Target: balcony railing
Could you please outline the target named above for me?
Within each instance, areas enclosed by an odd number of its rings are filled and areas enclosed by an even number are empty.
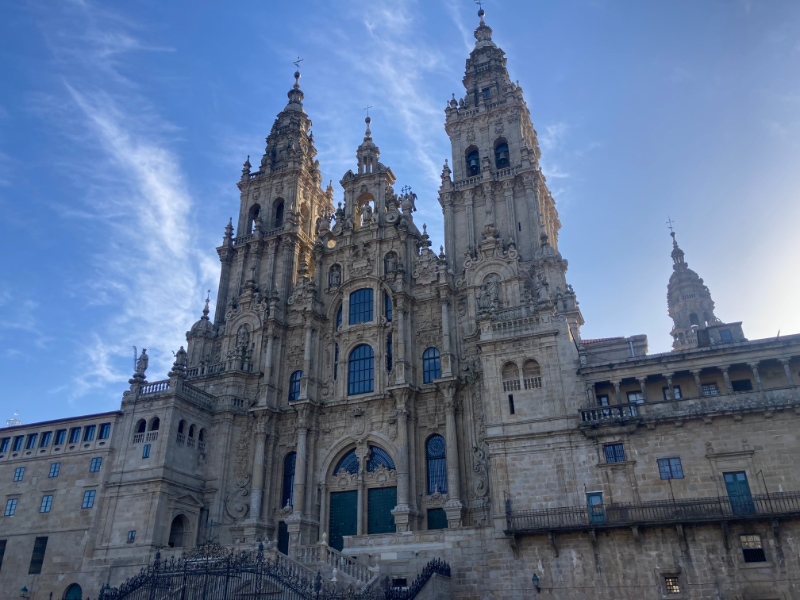
[[[564,507],[524,511],[512,511],[510,502],[507,503],[507,534],[531,534],[562,531],[584,531],[594,529],[693,523],[712,523],[782,517],[800,517],[800,492],[782,492],[771,494],[738,497],[717,497],[622,504],[596,505],[590,507]]]

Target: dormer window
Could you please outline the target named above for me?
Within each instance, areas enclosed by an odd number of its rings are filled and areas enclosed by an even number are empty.
[[[470,177],[480,174],[480,160],[479,153],[477,149],[472,149],[467,152],[466,159],[467,172]]]

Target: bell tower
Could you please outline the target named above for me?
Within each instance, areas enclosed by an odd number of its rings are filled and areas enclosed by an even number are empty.
[[[583,322],[574,293],[565,278],[568,263],[558,252],[558,235],[561,225],[554,201],[539,164],[541,152],[521,87],[510,80],[504,51],[492,40],[492,30],[485,22],[485,10],[478,11],[480,22],[474,33],[476,43],[467,61],[463,79],[464,96],[457,100],[455,94],[445,107],[446,120],[445,129],[451,141],[452,164],[445,162],[439,194],[439,201],[443,209],[448,267],[459,277],[465,272],[465,266],[479,259],[483,248],[502,247],[502,252],[512,251],[518,258],[521,268],[530,275],[529,289],[553,300],[558,312],[566,316],[575,334]]]

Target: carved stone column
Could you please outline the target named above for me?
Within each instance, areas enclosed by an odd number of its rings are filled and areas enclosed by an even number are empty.
[[[271,394],[273,385],[272,378],[273,364],[274,342],[273,326],[271,322],[267,328],[266,334],[267,340],[264,373],[264,390],[263,404],[268,406],[272,399]]]
[[[245,537],[253,539],[263,532],[262,508],[265,466],[264,457],[267,438],[267,424],[270,417],[265,413],[261,413],[257,418],[255,433],[255,446],[253,459],[252,480],[249,516],[245,523]]]
[[[618,404],[622,404],[621,392],[620,389],[621,381],[617,380],[612,382],[615,391],[616,403]]]
[[[762,383],[758,369],[758,363],[748,363],[751,368],[753,372],[754,378],[756,382],[758,392],[759,391],[763,391],[763,387]]]
[[[227,229],[223,247],[218,250],[218,252],[221,263],[220,281],[214,318],[214,324],[218,325],[224,321],[224,317],[228,300],[230,281],[231,265],[234,252],[231,244],[231,240],[227,233]]]
[[[445,398],[444,402],[446,415],[446,458],[448,491],[447,492],[448,499],[444,506],[447,517],[449,528],[458,528],[462,526],[463,505],[460,499],[460,474],[456,418],[456,401],[455,394],[457,384],[453,381],[441,385],[440,388]]]
[[[407,382],[406,370],[408,366],[406,359],[406,320],[405,316],[406,300],[401,294],[397,294],[394,299],[394,303],[397,321],[397,325],[396,338],[397,346],[394,359],[393,369],[395,373],[395,384],[401,385]]]
[[[779,361],[782,365],[784,369],[789,386],[794,386],[796,385],[794,381],[792,372],[790,366],[790,359],[786,358],[782,358],[784,359],[779,359]]]
[[[703,397],[701,378],[700,380],[700,370],[692,370],[691,372],[694,378],[697,390],[697,397]]]
[[[473,209],[473,199],[471,191],[464,191],[464,203],[466,208],[467,218],[467,227],[469,250],[471,255],[475,247],[475,229]]]
[[[646,391],[646,377],[644,378],[637,378],[638,382],[639,382],[642,396],[643,403],[648,401]]]
[[[314,327],[313,327],[310,316],[308,317],[306,322],[305,339],[304,356],[303,371],[300,384],[300,391],[298,399],[308,399],[309,395],[308,384],[311,373],[312,365],[312,348]]]
[[[596,393],[595,383],[589,383],[586,388],[587,392],[587,396],[589,403],[589,407],[593,407],[598,405]]]
[[[303,520],[305,505],[305,496],[307,472],[308,440],[309,410],[308,406],[301,406],[296,408],[297,412],[297,421],[296,430],[297,442],[294,485],[293,486],[293,508],[292,513],[286,520],[290,541],[290,554],[294,555],[296,549],[309,540],[303,540]]]
[[[366,523],[367,511],[366,483],[365,479],[367,470],[367,462],[369,458],[369,448],[366,442],[361,441],[357,446],[356,451],[356,455],[358,459],[359,469],[357,479],[358,483],[357,506],[357,535],[364,535],[367,531]]]
[[[448,288],[444,286],[438,289],[441,308],[442,328],[442,342],[441,365],[441,378],[452,377],[452,362],[453,364],[451,349],[451,332],[449,312],[449,307]]]
[[[722,372],[726,389],[727,394],[732,394],[733,392],[732,386],[730,381],[729,372],[729,365],[725,365],[720,367],[719,367]]]
[[[663,375],[666,378],[668,386],[668,400],[672,400],[676,398],[675,397],[673,382],[674,373],[667,373]]]
[[[408,402],[410,395],[410,389],[404,388],[391,391],[396,400],[397,436],[397,458],[396,462],[397,478],[397,505],[392,511],[395,520],[396,530],[400,532],[410,531],[410,518],[411,514],[410,499],[410,472],[408,424]]]

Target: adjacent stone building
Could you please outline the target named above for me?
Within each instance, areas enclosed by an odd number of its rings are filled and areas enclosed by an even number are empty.
[[[354,168],[342,176],[343,201],[334,206],[334,187],[324,189],[298,77],[270,132],[263,157],[255,170],[248,159],[240,175],[240,209],[217,250],[222,268],[213,319],[208,301],[165,381],[147,382],[144,351],[118,412],[3,429],[0,435],[0,479],[6,515],[0,521],[0,583],[5,591],[27,588],[32,598],[95,598],[104,585],[116,586],[153,560],[211,541],[246,550],[263,541],[286,561],[332,577],[330,556],[340,565],[339,576],[350,582],[409,581],[433,557],[445,558],[452,570],[449,593],[456,598],[661,599],[800,599],[800,471],[795,463],[800,395],[800,335],[748,341],[740,324],[719,321],[709,290],[689,267],[673,233],[673,272],[667,288],[673,352],[649,356],[646,336],[582,339],[583,318],[557,241],[561,224],[539,163],[540,150],[522,90],[510,77],[481,10],[475,46],[466,63],[463,98],[449,100],[444,113],[453,156],[444,164],[438,199],[444,215],[445,245],[437,254],[413,215],[419,200],[380,159],[369,118]]]

